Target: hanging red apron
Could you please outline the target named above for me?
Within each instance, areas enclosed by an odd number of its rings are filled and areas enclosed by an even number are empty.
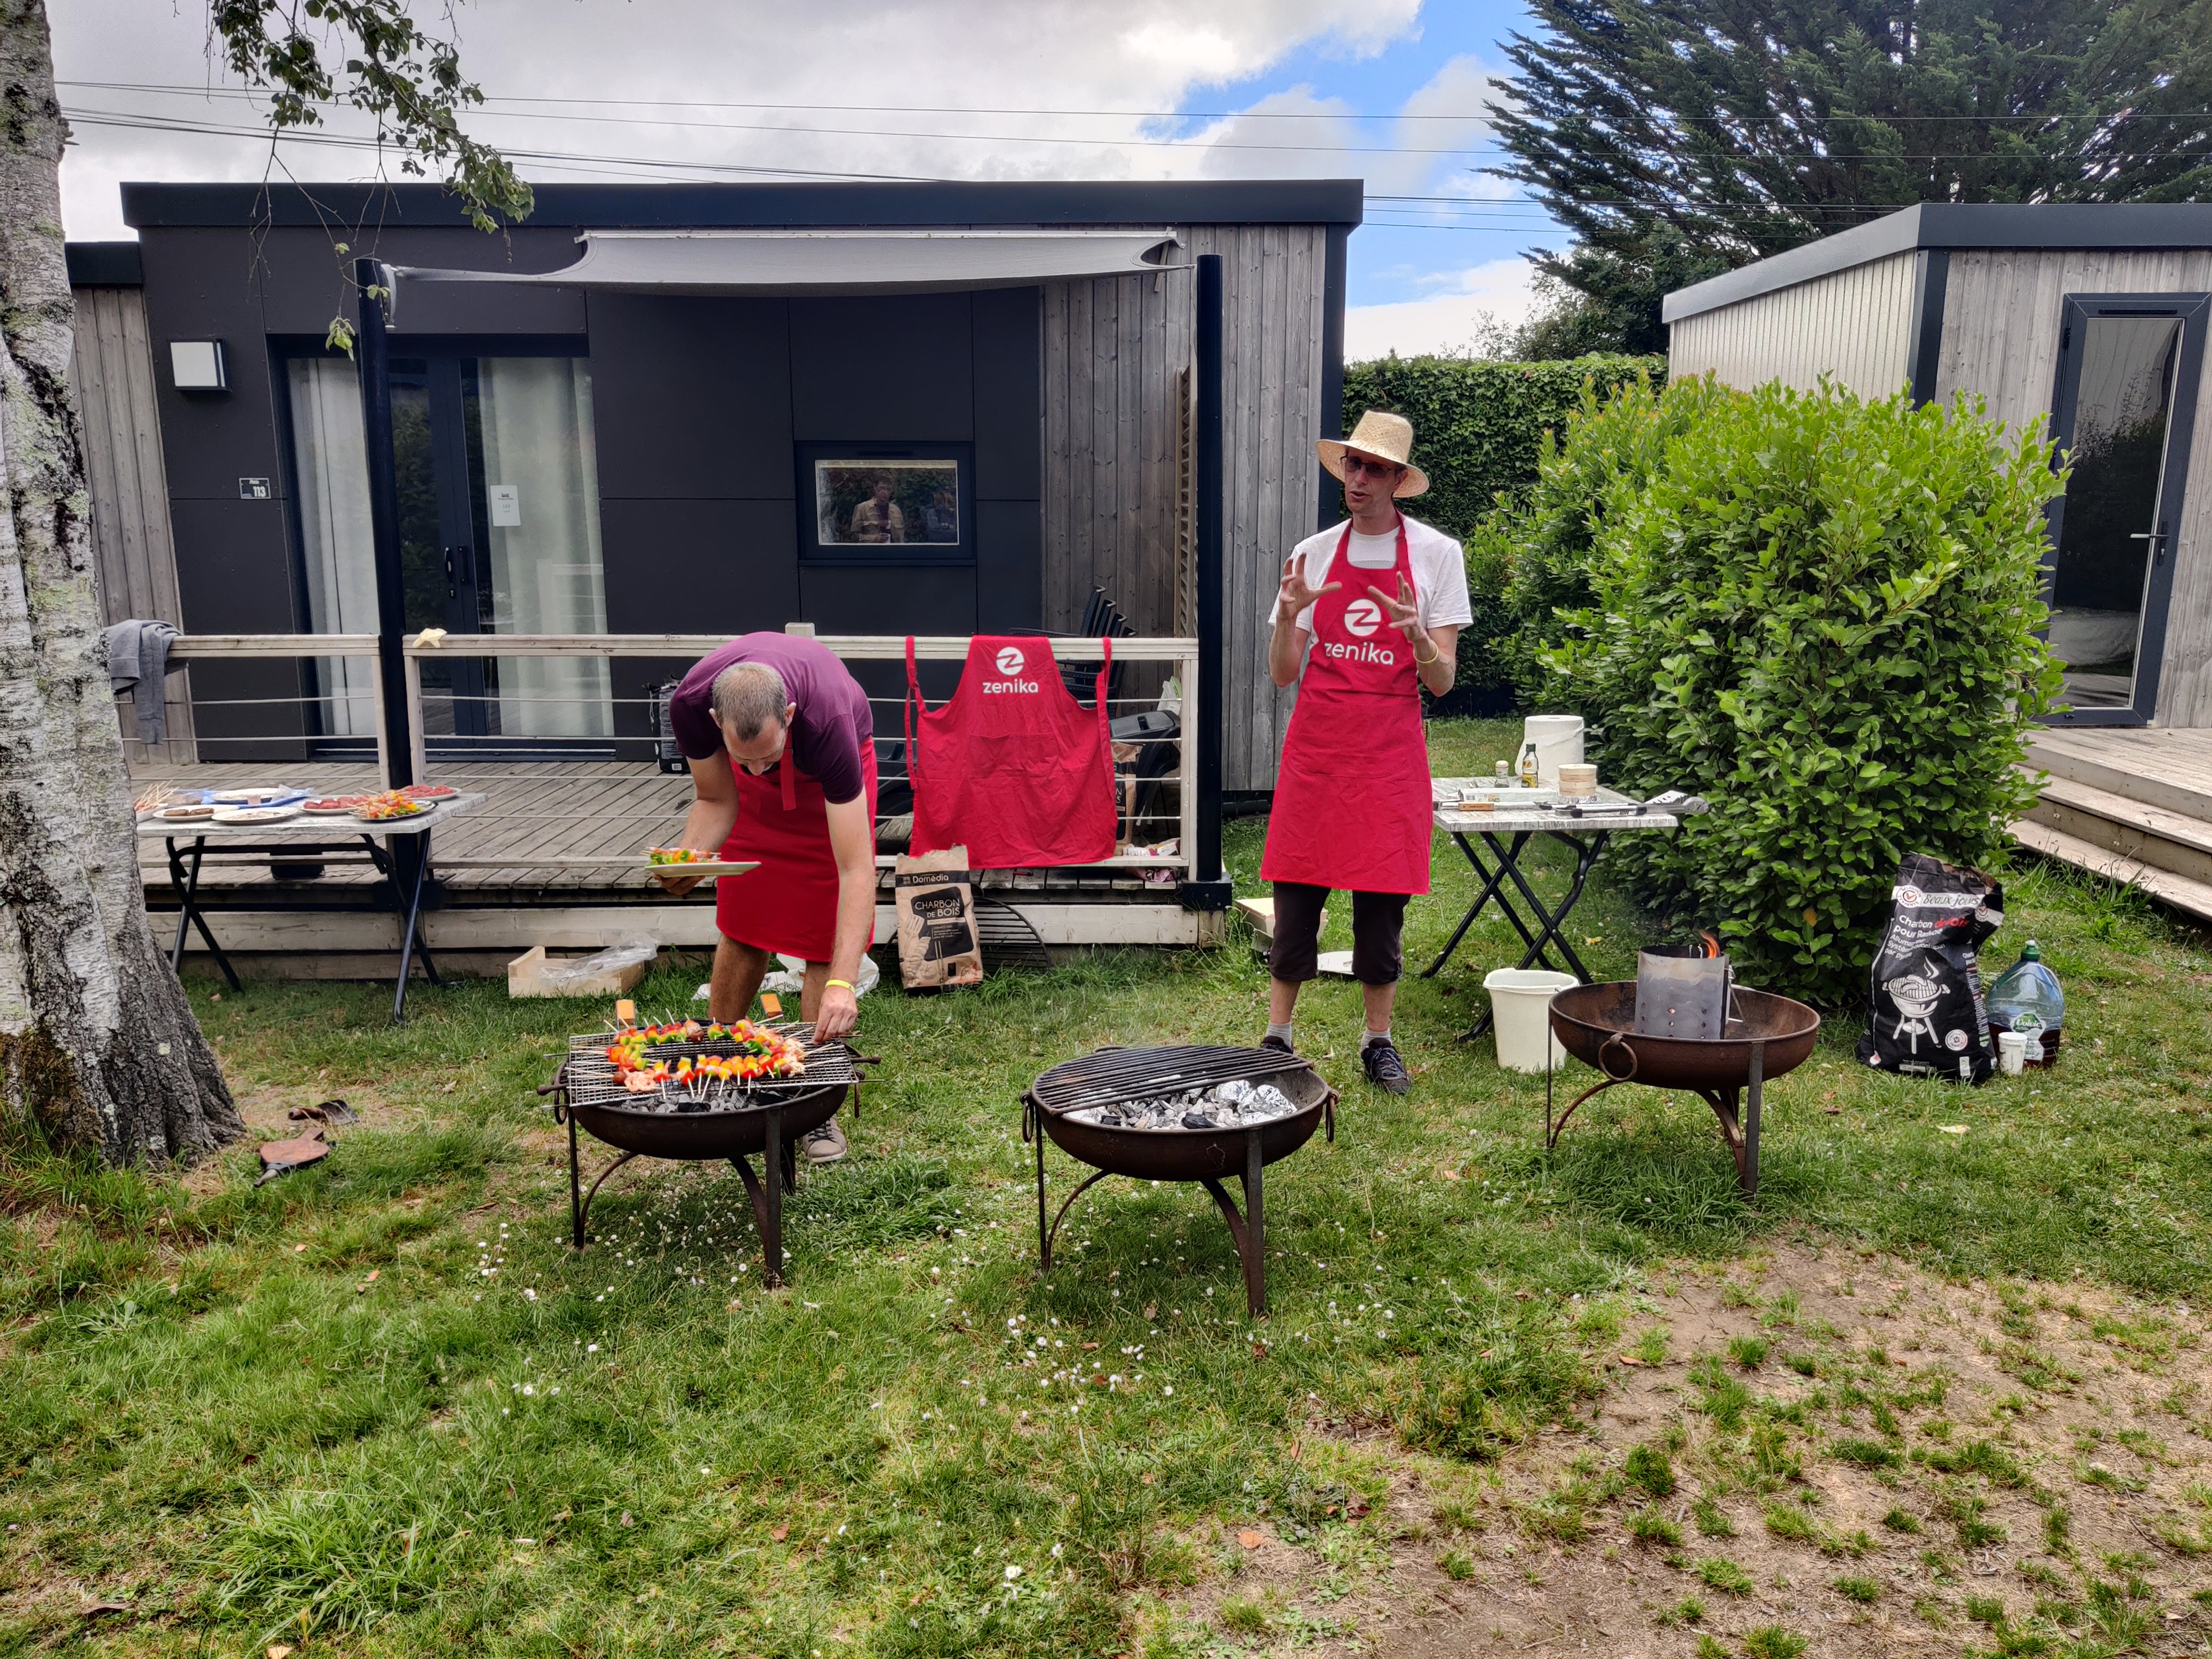
[[[817,963],[828,963],[833,952],[839,894],[838,871],[827,824],[825,796],[819,781],[797,770],[787,745],[783,759],[769,773],[757,776],[732,761],[739,805],[735,825],[720,855],[726,860],[757,860],[761,867],[741,877],[724,877],[717,882],[716,918],[719,932],[738,943]],[[873,744],[860,744],[864,795],[873,825],[878,781]]]
[[[1285,741],[1263,854],[1261,878],[1354,891],[1424,895],[1429,890],[1432,816],[1430,775],[1412,646],[1368,591],[1370,585],[1395,594],[1401,578],[1413,586],[1407,532],[1400,518],[1395,567],[1389,572],[1354,568],[1348,557],[1351,528],[1347,523],[1323,582],[1339,585],[1314,603],[1311,646]]]
[[[1084,711],[1066,689],[1048,641],[1035,636],[972,637],[960,681],[951,701],[941,710],[928,712],[918,684],[913,637],[907,640],[909,696],[907,711],[907,752],[915,800],[912,850],[917,854],[964,844],[970,868],[995,869],[1092,863],[1115,855],[1117,829],[1107,698],[1111,645],[1097,678],[1096,713]]]

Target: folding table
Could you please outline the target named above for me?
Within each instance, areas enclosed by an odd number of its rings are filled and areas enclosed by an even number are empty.
[[[1592,978],[1561,929],[1583,894],[1589,871],[1612,835],[1622,831],[1670,831],[1679,827],[1679,818],[1661,810],[1598,813],[1579,817],[1562,810],[1537,806],[1475,811],[1459,803],[1461,791],[1488,787],[1489,779],[1432,779],[1433,823],[1449,835],[1482,882],[1476,896],[1442,951],[1421,976],[1432,977],[1441,970],[1486,904],[1496,902],[1528,946],[1516,967],[1524,969],[1540,964],[1571,973],[1583,984]],[[1546,835],[1575,849],[1576,864],[1566,894],[1555,908],[1547,905],[1520,866],[1519,860],[1532,837]],[[1487,1009],[1464,1036],[1470,1042],[1489,1030],[1494,1015]],[[1600,802],[1627,803],[1632,798],[1601,788],[1594,799]],[[1508,881],[1533,914],[1535,927],[1516,910]],[[1480,838],[1492,857],[1487,864],[1468,837]],[[1565,965],[1554,964],[1548,953],[1555,945]]]
[[[349,817],[300,817],[276,824],[224,824],[204,819],[177,823],[147,813],[137,821],[139,836],[163,838],[171,877],[179,894],[180,911],[172,952],[172,968],[179,967],[188,934],[195,927],[233,990],[241,983],[206,920],[210,909],[245,908],[234,901],[209,904],[199,884],[204,862],[211,857],[218,866],[343,862],[368,865],[381,877],[365,897],[345,902],[348,888],[342,883],[303,897],[287,891],[281,908],[321,914],[387,909],[402,921],[400,954],[393,1003],[394,1022],[403,1020],[410,968],[418,951],[431,983],[441,983],[421,929],[421,913],[431,856],[430,832],[436,825],[468,811],[486,799],[483,793],[463,793],[438,802],[431,811],[413,817],[369,823]]]

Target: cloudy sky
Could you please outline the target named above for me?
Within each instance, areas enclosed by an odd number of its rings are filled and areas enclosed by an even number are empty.
[[[465,69],[488,94],[469,130],[506,149],[532,180],[791,177],[1038,178],[1357,177],[1366,181],[1367,222],[1351,240],[1347,357],[1462,348],[1486,320],[1516,321],[1528,307],[1526,251],[1566,240],[1519,189],[1481,173],[1498,155],[1482,108],[1504,60],[1498,42],[1528,21],[1515,0],[465,0],[453,9]],[[371,177],[377,159],[362,148],[255,137],[256,105],[209,61],[204,0],[50,0],[58,77],[76,135],[62,173],[67,232],[74,240],[124,237],[116,185],[133,179]],[[417,15],[437,20],[442,8],[418,0]],[[362,131],[334,118],[332,137]]]

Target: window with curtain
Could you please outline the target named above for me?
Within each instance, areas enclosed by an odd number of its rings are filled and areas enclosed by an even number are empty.
[[[590,363],[568,356],[467,358],[434,355],[393,358],[392,392],[406,627],[443,626],[454,636],[489,634],[590,635],[606,631]],[[288,368],[309,625],[316,632],[375,632],[379,619],[364,437],[356,364],[342,357],[295,357]],[[467,658],[457,651],[450,663],[425,667],[424,726],[432,735],[468,740],[608,740],[613,730],[609,665],[601,659]],[[325,735],[369,736],[375,731],[368,659],[323,659]]]
[[[304,546],[308,627],[317,633],[375,633],[379,625],[361,398],[354,364],[347,359],[294,358],[288,364],[297,496]],[[331,658],[316,661],[323,732],[332,736],[373,736],[376,725],[368,659]]]
[[[565,357],[481,358],[464,367],[464,394],[469,410],[473,505],[483,569],[489,573],[490,631],[538,635],[600,635],[606,628],[590,368],[587,360]],[[609,665],[603,659],[502,659],[497,676],[500,728],[523,736],[605,738],[612,732]]]

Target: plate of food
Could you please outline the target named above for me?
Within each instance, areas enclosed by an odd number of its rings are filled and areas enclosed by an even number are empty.
[[[678,848],[655,848],[643,855],[642,867],[647,874],[706,878],[744,874],[758,867],[757,861],[722,860],[696,849]]]
[[[301,803],[301,810],[311,815],[323,816],[349,814],[362,803],[363,797],[353,795],[312,798]]]
[[[215,791],[206,798],[218,805],[264,806],[297,795],[300,792],[283,786],[258,786]]]
[[[216,808],[210,805],[198,803],[180,803],[161,807],[153,815],[165,822],[205,821],[215,816]]]
[[[411,799],[434,801],[452,799],[459,793],[453,786],[431,783],[418,783],[404,787],[398,793]]]
[[[395,791],[362,799],[350,809],[355,818],[369,822],[386,822],[410,818],[433,811],[433,803],[410,799]]]
[[[287,821],[299,816],[299,808],[293,805],[278,806],[241,806],[220,808],[212,813],[212,821],[219,824],[251,826],[270,824]]]

